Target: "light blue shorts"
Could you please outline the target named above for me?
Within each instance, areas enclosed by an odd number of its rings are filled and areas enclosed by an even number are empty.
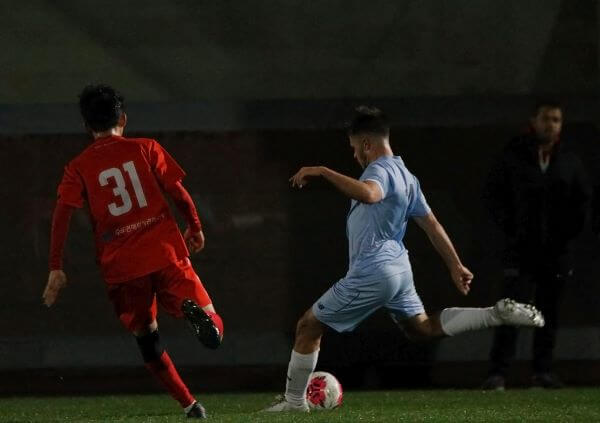
[[[388,309],[394,320],[403,320],[425,312],[422,302],[415,289],[412,272],[410,264],[397,274],[398,267],[391,267],[372,278],[366,277],[356,277],[348,275],[336,283],[319,298],[312,306],[312,310],[317,319],[324,324],[339,332],[346,332],[354,330],[361,322],[381,307]]]

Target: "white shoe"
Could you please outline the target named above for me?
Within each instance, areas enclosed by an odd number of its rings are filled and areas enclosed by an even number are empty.
[[[529,304],[520,303],[508,298],[499,300],[495,305],[494,310],[497,316],[505,325],[543,327],[545,323],[542,313],[533,306]]]
[[[277,403],[261,411],[264,412],[304,412],[308,413],[310,411],[307,403],[305,402],[300,405],[293,404],[287,401],[284,397],[279,398]]]

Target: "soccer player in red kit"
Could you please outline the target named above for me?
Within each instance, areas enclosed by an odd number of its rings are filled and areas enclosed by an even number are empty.
[[[80,96],[79,106],[86,127],[93,137],[93,143],[67,165],[58,190],[58,199],[53,217],[50,252],[50,272],[43,298],[46,305],[51,306],[67,282],[62,263],[63,249],[72,212],[87,203],[94,231],[98,262],[107,285],[108,295],[122,324],[135,336],[146,366],[181,405],[188,417],[206,418],[204,408],[192,397],[160,342],[156,318],[158,302],[173,317],[186,319],[201,342],[209,348],[217,348],[222,341],[223,324],[200,280],[191,265],[188,255],[204,248],[204,235],[193,201],[181,182],[185,173],[171,156],[153,139],[123,137],[123,131],[127,122],[123,97],[111,87],[104,85],[91,85],[84,88]],[[162,192],[169,194],[189,225],[183,238]]]

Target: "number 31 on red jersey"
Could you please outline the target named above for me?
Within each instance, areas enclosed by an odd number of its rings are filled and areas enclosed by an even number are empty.
[[[120,197],[122,204],[118,205],[114,201],[108,205],[109,212],[114,216],[119,216],[130,211],[132,207],[131,197],[127,189],[124,177],[121,169],[114,167],[102,171],[99,175],[99,182],[101,186],[107,186],[110,178],[114,179],[116,185],[113,189],[113,193],[116,197]],[[133,161],[129,161],[122,164],[123,169],[128,175],[134,190],[135,195],[139,208],[147,207],[147,202]]]

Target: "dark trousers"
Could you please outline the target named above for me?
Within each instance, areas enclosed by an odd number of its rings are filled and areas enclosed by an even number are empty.
[[[560,300],[567,276],[560,275],[547,271],[538,271],[534,273],[517,274],[505,276],[503,294],[502,298],[511,298],[519,302],[532,303],[541,311],[545,319],[545,327],[534,329],[533,353],[533,372],[538,373],[551,372],[553,351],[555,345],[558,321],[558,312]],[[518,328],[511,326],[501,326],[495,329],[493,344],[490,355],[491,365],[489,374],[505,376],[509,366],[515,354],[518,332]]]

